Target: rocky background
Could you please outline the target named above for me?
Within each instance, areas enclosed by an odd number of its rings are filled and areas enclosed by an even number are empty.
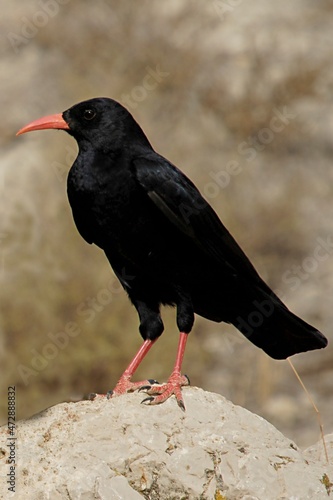
[[[332,340],[333,235],[332,104],[333,61],[332,57],[333,7],[332,0],[266,2],[262,0],[156,1],[126,2],[118,0],[40,0],[29,2],[3,2],[0,23],[0,88],[2,153],[0,171],[0,305],[1,415],[4,423],[7,417],[7,386],[16,386],[18,418],[26,417],[55,403],[79,399],[91,391],[104,392],[111,388],[140,343],[136,313],[121,290],[101,250],[84,243],[74,226],[66,194],[66,174],[76,155],[76,144],[65,133],[39,132],[16,138],[14,133],[27,122],[44,115],[62,111],[78,101],[96,96],[109,96],[122,102],[134,114],[158,152],[166,156],[193,179],[262,275],[296,313],[319,328]],[[315,443],[319,435],[316,415],[287,363],[273,361],[229,326],[211,323],[198,317],[183,365],[193,384],[217,392],[268,419],[301,447]],[[332,432],[333,350],[331,345],[324,351],[295,356],[294,362],[320,410],[326,432]],[[166,331],[141,368],[137,377],[168,378],[178,344],[173,310],[164,311]]]

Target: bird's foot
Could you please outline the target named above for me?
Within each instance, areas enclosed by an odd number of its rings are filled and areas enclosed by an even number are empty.
[[[158,381],[151,379],[146,380],[137,382],[130,382],[130,378],[122,376],[117,383],[114,389],[107,392],[107,394],[103,394],[91,393],[88,398],[91,400],[94,400],[99,398],[103,398],[107,397],[107,399],[118,396],[128,393],[133,392],[145,386],[153,386],[153,384],[158,384]]]
[[[190,381],[187,375],[181,375],[181,373],[175,370],[171,375],[166,383],[162,384],[156,384],[144,385],[139,388],[139,392],[142,391],[146,392],[150,396],[145,399],[141,402],[146,404],[153,405],[159,404],[165,402],[170,396],[175,395],[177,402],[178,406],[185,412],[185,407],[182,395],[181,387],[185,386],[190,385]]]
[[[139,389],[143,386],[148,384],[152,386],[159,383],[157,381],[153,379],[149,379],[144,381],[136,382],[131,382],[129,378],[125,377],[121,377],[113,390],[108,391],[107,395],[108,399],[112,397],[118,396],[126,393],[133,392]]]

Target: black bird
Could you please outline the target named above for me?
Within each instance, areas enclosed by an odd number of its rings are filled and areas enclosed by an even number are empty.
[[[61,114],[51,115],[32,122],[20,130],[17,135],[33,130],[48,129],[63,129],[76,139],[80,152],[68,174],[68,195],[75,222],[82,237],[89,243],[94,243],[103,249],[115,273],[137,310],[140,321],[140,330],[144,343],[108,396],[120,394],[142,388],[151,396],[143,400],[150,404],[161,403],[174,394],[180,407],[184,409],[181,387],[190,381],[180,373],[187,339],[194,322],[194,313],[214,321],[233,324],[253,343],[274,359],[284,359],[294,354],[325,347],[328,341],[320,332],[291,312],[261,278],[249,260],[196,187],[180,170],[154,150],[140,127],[129,112],[117,102],[108,98],[95,98],[75,105]],[[164,329],[160,313],[161,304],[175,306],[177,323],[180,334],[175,366],[166,384],[159,385],[152,380],[134,383],[130,380],[142,360]]]

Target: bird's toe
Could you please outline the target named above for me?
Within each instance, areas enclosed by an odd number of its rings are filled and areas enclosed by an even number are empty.
[[[139,393],[140,391],[146,392],[149,396],[142,401],[142,403],[150,405],[155,405],[163,403],[173,395],[175,395],[178,406],[185,412],[185,406],[182,395],[182,386],[188,386],[190,383],[189,377],[186,375],[182,375],[177,372],[173,372],[166,383],[162,384],[156,384],[143,386],[139,389]]]

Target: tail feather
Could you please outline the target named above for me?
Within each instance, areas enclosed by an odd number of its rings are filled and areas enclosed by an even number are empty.
[[[288,310],[286,306],[275,296],[260,302],[254,300],[252,310],[246,314],[237,317],[236,321],[232,322],[251,342],[262,349],[270,356],[275,359],[285,359],[290,356],[299,353],[326,347],[328,342],[325,336],[315,328]]]

